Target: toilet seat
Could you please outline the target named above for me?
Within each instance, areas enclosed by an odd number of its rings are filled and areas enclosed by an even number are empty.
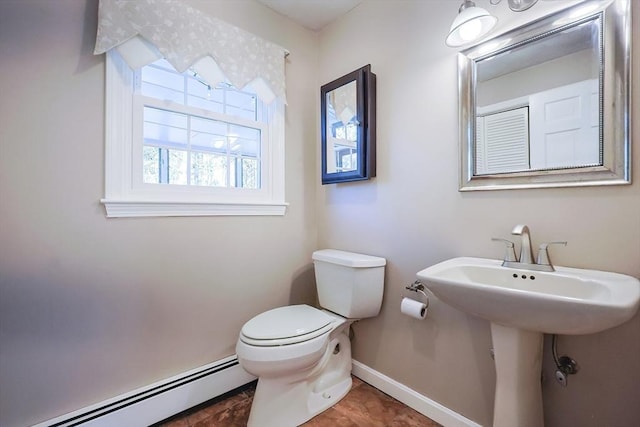
[[[328,333],[333,329],[336,318],[322,311],[307,305],[295,305],[276,308],[257,315],[246,323],[241,330],[240,339],[247,344],[260,347],[284,346],[304,342],[321,336]]]

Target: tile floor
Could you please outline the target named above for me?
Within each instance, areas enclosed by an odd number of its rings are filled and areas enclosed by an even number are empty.
[[[351,391],[337,404],[302,425],[309,427],[441,427],[440,425],[355,377]],[[251,385],[234,393],[201,405],[155,425],[159,427],[245,427],[247,422],[255,388],[255,382]]]

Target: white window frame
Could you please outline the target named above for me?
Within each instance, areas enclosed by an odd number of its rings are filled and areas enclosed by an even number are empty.
[[[259,189],[202,187],[142,183],[142,139],[139,134],[142,123],[140,96],[135,94],[135,73],[113,48],[106,56],[105,156],[105,197],[100,201],[105,205],[107,217],[188,216],[251,215],[284,215],[287,207],[284,196],[285,183],[284,178],[284,102],[277,98],[268,107],[269,122],[266,127],[267,140],[261,155],[261,185]],[[203,110],[202,117],[213,117],[213,113]],[[162,101],[156,101],[156,105],[161,105]]]

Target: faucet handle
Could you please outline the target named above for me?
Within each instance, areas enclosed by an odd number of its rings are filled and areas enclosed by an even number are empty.
[[[514,247],[514,243],[508,240],[500,238],[495,238],[495,237],[490,240],[494,241],[503,242],[506,246],[506,250],[505,254],[504,259],[503,261],[508,262],[517,262],[517,259],[515,253]]]
[[[553,244],[559,245],[566,246],[568,242],[564,241],[557,241],[553,242],[544,243],[540,244],[537,259],[537,264],[542,265],[551,265],[551,262],[549,258],[548,250],[548,246]]]

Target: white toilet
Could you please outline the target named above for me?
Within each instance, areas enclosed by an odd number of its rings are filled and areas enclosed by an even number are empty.
[[[349,328],[354,321],[378,315],[383,297],[385,259],[377,257],[330,249],[315,251],[313,257],[319,302],[323,310],[306,305],[298,305],[276,308],[255,316],[243,326],[236,347],[236,351],[240,365],[248,372],[259,377],[248,423],[248,427],[284,427],[300,425],[338,402],[351,389],[351,352]]]

